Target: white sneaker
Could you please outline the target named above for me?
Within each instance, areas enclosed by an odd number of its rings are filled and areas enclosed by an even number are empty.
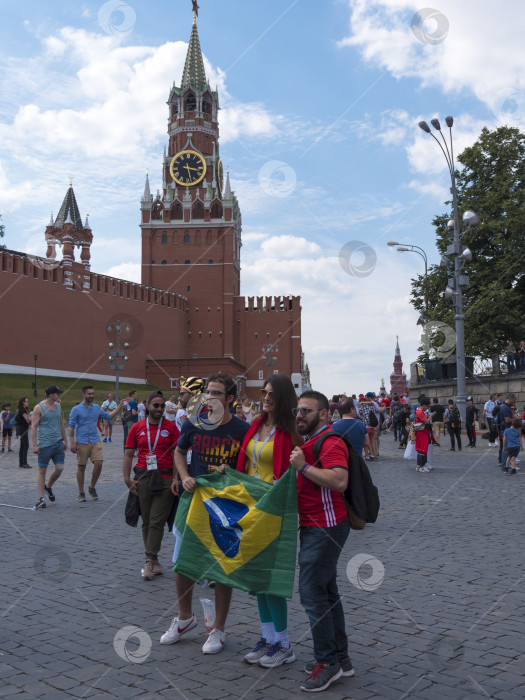
[[[429,466],[422,466],[424,467],[420,467],[419,471],[425,473],[427,473],[431,471],[432,470],[427,467]]]
[[[287,650],[278,642],[270,647],[266,655],[261,658],[258,663],[260,667],[269,668],[273,668],[282,665],[291,663],[296,660],[296,658],[290,646]]]
[[[178,617],[174,618],[168,630],[161,636],[160,641],[161,644],[171,644],[177,642],[183,634],[193,629],[197,626],[197,620],[194,613],[189,620],[179,621]]]
[[[214,628],[210,633],[207,640],[201,649],[204,654],[214,654],[220,652],[224,647],[226,636],[225,632]]]
[[[426,471],[430,471],[434,469],[433,468],[432,465],[431,465],[427,463],[425,466]]]

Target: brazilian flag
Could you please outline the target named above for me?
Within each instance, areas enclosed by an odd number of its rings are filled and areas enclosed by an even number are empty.
[[[295,470],[290,469],[273,485],[227,467],[225,475],[215,473],[196,478],[198,486],[193,494],[183,493],[175,517],[174,529],[179,531],[181,539],[174,570],[197,583],[207,579],[245,590],[252,594],[263,593],[292,598],[296,559],[297,533],[297,498]]]

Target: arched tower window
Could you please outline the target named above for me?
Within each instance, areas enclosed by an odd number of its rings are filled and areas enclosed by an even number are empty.
[[[222,205],[218,202],[216,201],[212,203],[211,210],[211,218],[217,219],[218,218],[222,218],[223,214],[222,209]]]
[[[163,233],[161,239],[161,243],[163,244],[167,244],[168,240],[167,239],[167,234],[165,233]]]
[[[189,233],[186,233],[184,236],[184,244],[189,244],[190,242],[190,237]]]
[[[196,98],[194,93],[191,92],[187,94],[185,104],[185,111],[188,112],[195,112],[196,110]]]

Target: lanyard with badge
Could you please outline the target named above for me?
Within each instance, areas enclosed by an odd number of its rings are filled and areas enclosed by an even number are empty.
[[[258,466],[260,458],[261,453],[264,447],[274,435],[276,431],[277,425],[275,425],[264,441],[257,452],[257,445],[259,441],[260,428],[254,436],[253,441],[253,451],[252,462],[253,468],[256,474],[252,475],[260,479],[260,475],[258,472]]]
[[[146,466],[147,470],[158,470],[157,462],[157,458],[155,452],[157,444],[161,431],[161,426],[164,418],[161,418],[159,423],[156,437],[152,448],[151,444],[149,424],[149,420],[146,420],[146,429],[148,445],[148,449],[149,451],[146,457]]]

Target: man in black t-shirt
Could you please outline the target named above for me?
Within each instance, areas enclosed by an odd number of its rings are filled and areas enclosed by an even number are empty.
[[[231,414],[230,408],[236,395],[236,386],[234,380],[221,373],[209,376],[204,394],[207,412],[197,410],[195,416],[188,414],[188,418],[184,423],[175,453],[175,464],[184,490],[192,494],[198,486],[195,480],[197,476],[214,472],[221,464],[235,468],[239,451],[249,425]],[[171,644],[177,642],[184,634],[197,626],[197,621],[192,609],[192,597],[194,582],[177,572],[175,576],[179,610],[178,616],[174,618],[169,628],[160,640],[162,644]],[[206,654],[219,653],[224,646],[226,636],[224,630],[232,593],[232,588],[217,582],[215,590],[216,616],[208,638],[201,650]],[[192,448],[190,467],[187,463],[187,451]]]

